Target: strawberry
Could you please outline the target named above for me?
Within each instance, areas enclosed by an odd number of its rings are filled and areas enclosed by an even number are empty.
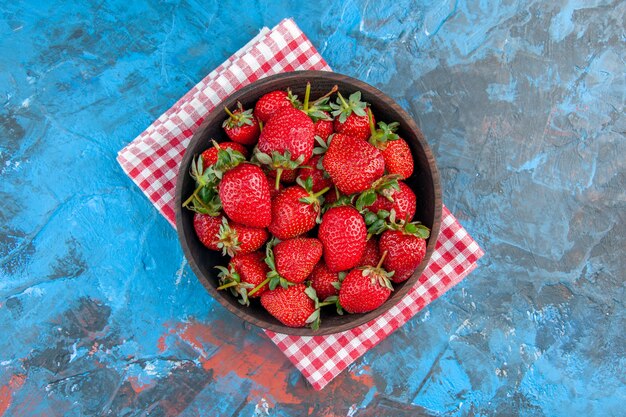
[[[246,159],[248,156],[248,150],[244,146],[239,143],[235,142],[223,142],[218,144],[218,146],[213,146],[205,151],[201,154],[204,164],[205,169],[216,164],[218,161],[218,151],[221,149],[227,149],[229,148],[242,154]]]
[[[297,178],[303,181],[305,181],[310,178],[312,182],[312,192],[318,192],[325,188],[333,186],[331,179],[324,170],[321,161],[321,155],[315,155],[307,162],[306,166],[303,166],[298,169],[298,174]]]
[[[249,305],[248,295],[248,291],[264,281],[269,270],[264,261],[264,256],[260,251],[246,254],[240,254],[231,259],[227,268],[220,266],[215,267],[221,272],[218,274],[220,286],[216,290],[230,289],[233,295],[239,298],[239,302],[244,305]],[[263,285],[257,292],[249,297],[259,297],[268,287]]]
[[[375,198],[374,202],[368,205],[364,205],[364,208],[374,213],[378,213],[381,209],[388,212],[395,211],[396,218],[409,221],[414,217],[416,209],[416,196],[408,185],[400,181],[399,180],[387,187],[383,186],[375,190],[376,192],[375,196],[369,195],[365,197],[365,204]],[[357,210],[361,207],[357,199]],[[360,195],[362,196],[370,190]]]
[[[279,182],[285,184],[290,184],[295,182],[297,178],[298,173],[298,169],[283,169],[280,177]],[[276,182],[277,170],[269,169],[267,172],[268,181],[272,182]]]
[[[273,290],[264,292],[261,296],[261,304],[270,314],[283,324],[289,327],[303,327],[314,321],[314,313],[319,311],[316,307],[316,303],[307,292],[308,288],[303,284],[297,284],[287,288],[279,287]]]
[[[396,140],[389,142],[385,150],[382,151],[386,169],[389,174],[399,174],[403,180],[412,175],[414,167],[414,162],[409,145],[405,140],[400,138]]]
[[[346,274],[345,272],[336,272],[330,271],[324,262],[320,261],[314,268],[310,276],[311,285],[315,290],[320,300],[325,300],[329,297],[338,295],[341,281]]]
[[[274,187],[270,187],[270,196],[272,201],[279,195],[281,191],[285,188],[282,183],[279,183],[279,188],[277,189]]]
[[[384,160],[380,151],[370,144],[354,137],[341,134],[335,134],[332,139],[323,159],[323,166],[330,176],[333,182],[343,194],[352,194],[364,191],[370,188],[373,182],[380,178],[384,173]]]
[[[221,181],[219,185],[219,195],[224,211],[229,218],[244,225],[254,227],[267,227],[271,221],[271,211],[270,188],[265,175],[262,170],[258,166],[248,163],[243,163],[224,173]]]
[[[290,94],[284,91],[276,90],[264,95],[255,103],[254,114],[262,123],[266,123],[274,114],[279,109],[285,107],[292,107],[292,101],[290,101]]]
[[[237,254],[245,254],[253,252],[260,248],[267,240],[269,236],[267,230],[263,228],[251,227],[231,221],[230,222],[224,217],[218,233],[217,240],[218,240],[217,247],[222,250],[223,255],[234,256]]]
[[[269,231],[276,237],[283,240],[293,238],[307,232],[314,228],[319,219],[321,212],[321,207],[320,196],[328,190],[328,187],[316,193],[312,192],[312,179],[305,182],[299,181],[299,185],[286,188],[278,194],[272,203],[272,221],[269,226]]]
[[[291,283],[301,283],[306,279],[322,256],[322,246],[319,240],[314,238],[295,238],[283,241],[276,244],[273,250],[274,255],[275,271],[279,276],[279,280],[283,278]],[[275,288],[276,284],[272,284],[277,280],[270,280],[270,289]],[[281,285],[285,282],[282,280]],[[272,269],[271,261],[270,268]]]
[[[255,155],[259,162],[277,170],[276,183],[278,183],[283,170],[296,168],[310,159],[312,155],[315,141],[315,134],[312,120],[303,112],[292,107],[285,107],[278,110],[274,116],[268,121],[259,138],[258,151]]]
[[[360,261],[357,266],[362,267],[375,265],[379,261],[380,257],[378,247],[378,241],[374,236],[367,240],[367,241],[363,255]]]
[[[398,283],[405,281],[410,277],[423,260],[426,250],[426,240],[429,235],[429,230],[425,226],[414,223],[401,222],[400,224],[394,224],[392,218],[392,223],[391,227],[396,229],[384,231],[380,237],[379,250],[388,253],[383,265],[389,271],[394,271],[394,275],[391,278],[393,282]]]
[[[334,123],[329,114],[325,112],[328,115],[329,119],[321,119],[317,120],[314,124],[315,135],[319,137],[324,140],[327,140],[330,135],[334,133]]]
[[[365,249],[367,232],[365,223],[359,212],[354,207],[348,206],[331,207],[323,216],[319,229],[318,237],[322,243],[325,263],[331,271],[342,271],[352,268],[358,264],[363,255]]]
[[[232,141],[246,145],[252,145],[257,142],[260,132],[260,128],[258,122],[252,113],[252,109],[244,110],[241,103],[237,102],[237,109],[232,112],[227,108],[225,106],[225,110],[229,117],[224,121],[222,125],[227,135]]]
[[[366,112],[367,104],[361,100],[361,92],[358,91],[350,95],[347,102],[339,92],[336,104],[335,102],[330,104],[333,110],[332,115],[335,117],[334,122],[334,132],[352,136],[362,140],[367,140],[370,136],[370,125],[368,113]]]
[[[223,220],[223,216],[219,215],[217,216],[213,216],[196,212],[193,219],[193,223],[196,234],[203,245],[209,249],[216,251],[220,251],[220,247],[218,247],[219,239],[218,237]]]
[[[344,279],[339,292],[339,303],[341,307],[350,313],[365,313],[374,310],[382,305],[389,297],[393,288],[388,278],[393,274],[386,271],[380,267],[384,259],[385,253],[377,266],[360,268],[350,271]]]

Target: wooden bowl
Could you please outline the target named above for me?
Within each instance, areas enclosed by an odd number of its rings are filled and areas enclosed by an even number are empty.
[[[217,106],[206,118],[191,139],[181,164],[177,182],[176,197],[176,223],[179,238],[187,260],[198,278],[211,295],[230,311],[251,324],[279,333],[308,336],[336,333],[353,328],[376,318],[398,303],[418,281],[434,250],[440,227],[442,206],[440,180],[434,157],[421,131],[411,117],[393,100],[377,89],[359,80],[336,73],[320,71],[297,71],[268,77],[253,83],[234,93]],[[363,100],[371,104],[371,108],[378,121],[390,122],[395,121],[400,123],[399,135],[409,143],[415,163],[414,174],[405,181],[417,195],[416,218],[431,229],[425,257],[420,266],[408,280],[400,284],[394,284],[395,289],[389,299],[380,308],[365,314],[345,314],[340,316],[330,309],[322,312],[322,321],[320,329],[316,331],[306,328],[291,328],[283,325],[264,310],[257,299],[253,299],[249,307],[242,306],[229,291],[217,291],[218,281],[215,265],[226,265],[228,261],[226,257],[203,246],[197,237],[193,225],[193,212],[183,208],[181,204],[195,189],[194,181],[189,174],[192,159],[211,146],[211,137],[219,142],[228,140],[221,126],[226,116],[222,109],[226,106],[232,110],[239,100],[245,108],[252,108],[259,98],[270,91],[290,89],[302,99],[307,81],[311,83],[311,99],[325,95],[335,84],[345,97],[356,91],[361,91]]]

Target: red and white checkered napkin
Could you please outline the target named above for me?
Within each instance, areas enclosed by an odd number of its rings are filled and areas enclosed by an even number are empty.
[[[171,224],[175,227],[175,187],[178,168],[190,138],[209,112],[232,92],[264,76],[293,70],[331,70],[310,42],[291,19],[286,19],[271,30],[265,28],[253,40],[207,76],[131,143],[119,152],[118,160],[123,169]],[[413,317],[416,313],[460,281],[476,267],[476,262],[484,253],[444,206],[440,236],[435,251],[420,281],[399,303],[382,316],[352,330],[327,336],[302,337],[266,332],[273,342],[280,348],[316,389],[322,388],[355,360]]]

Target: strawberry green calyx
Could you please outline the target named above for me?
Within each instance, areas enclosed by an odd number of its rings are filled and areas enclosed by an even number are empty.
[[[239,274],[232,266],[228,268],[221,266],[214,267],[220,271],[218,275],[220,285],[216,290],[222,290],[229,289],[232,294],[237,297],[240,304],[249,306],[248,290],[254,287],[253,285],[249,283],[241,282],[241,278]]]
[[[300,108],[302,107],[302,103],[299,100],[297,95],[293,94],[293,92],[288,87],[287,92],[287,100],[291,103],[294,108]]]
[[[392,196],[395,191],[399,191],[400,187],[398,182],[401,178],[401,176],[397,174],[392,174],[384,176],[377,180],[372,184],[371,188],[361,193],[357,199],[355,205],[360,212],[363,212],[364,208],[373,204],[376,200],[378,193],[391,202],[394,201]]]
[[[316,135],[315,140],[318,146],[315,146],[313,150],[313,154],[316,155],[323,155],[327,150],[333,135],[330,135],[328,139],[326,141],[322,138],[321,137]],[[321,164],[322,158],[318,163],[318,168],[323,170],[323,166]]]
[[[327,114],[333,110],[329,104],[330,96],[335,93],[338,89],[337,85],[333,86],[331,90],[323,96],[310,103],[310,95],[311,85],[308,81],[306,85],[304,102],[301,107],[297,107],[305,113],[315,122],[322,120],[331,120],[333,119]]]
[[[372,120],[371,116],[371,112],[368,112],[370,116],[370,128],[372,132],[369,141],[371,144],[381,150],[385,150],[387,147],[387,142],[390,141],[398,140],[399,136],[395,132],[400,127],[399,123],[395,122],[388,124],[384,122],[378,122],[378,129],[374,129]]]
[[[378,235],[389,229],[388,220],[390,216],[390,212],[385,210],[379,210],[376,214],[366,209],[362,211],[367,228],[367,237],[368,241],[373,235]]]
[[[320,326],[321,322],[320,313],[320,309],[325,306],[332,305],[336,305],[338,310],[339,315],[343,313],[343,311],[339,305],[337,296],[332,296],[325,299],[324,302],[320,302],[317,296],[315,289],[311,286],[307,286],[304,292],[310,299],[314,301],[315,310],[305,321],[312,330],[318,330]]]
[[[212,175],[214,175],[217,180],[221,180],[222,177],[225,172],[234,168],[246,160],[245,156],[241,153],[231,148],[221,148],[215,140],[211,140],[213,144],[218,150],[217,162],[208,169],[212,169]]]
[[[217,245],[222,251],[223,255],[227,255],[231,257],[235,256],[237,252],[239,252],[241,243],[238,236],[237,232],[230,227],[228,221],[226,217],[224,217],[220,226],[218,236],[218,241]]]
[[[276,289],[279,285],[283,288],[287,289],[289,286],[296,285],[283,277],[277,272],[273,248],[277,244],[281,241],[275,237],[267,243],[265,262],[268,266],[270,270],[267,274],[265,279],[248,293],[248,296],[251,296],[260,290],[264,286],[269,283],[269,289],[272,290]]]
[[[375,267],[369,266],[362,268],[362,275],[370,278],[373,285],[377,284],[384,288],[389,288],[392,292],[394,289],[389,278],[390,278],[394,275],[394,271],[389,272],[385,271],[382,267],[384,260],[387,255],[387,250],[382,255],[380,260]]]
[[[196,188],[190,197],[183,202],[182,206],[196,212],[213,216],[219,215],[221,210],[221,202],[217,192],[216,181],[212,167],[204,168],[203,158],[201,156],[194,159],[191,164],[190,175],[196,182]]]
[[[240,102],[237,102],[237,110],[231,112],[227,107],[223,108],[229,117],[223,121],[222,127],[232,129],[237,127],[241,127],[245,125],[253,125],[254,123],[253,109],[245,110]]]
[[[287,150],[282,154],[276,151],[273,151],[271,156],[258,150],[258,147],[254,152],[254,159],[261,164],[266,166],[271,170],[276,170],[275,190],[279,189],[280,178],[282,174],[283,170],[293,170],[298,168],[304,161],[304,155],[302,155],[295,160],[292,160],[291,152]]]
[[[366,110],[367,104],[361,100],[361,91],[357,91],[349,96],[348,101],[346,101],[339,91],[336,103],[330,103],[330,105],[333,110],[331,113],[333,116],[338,117],[340,123],[344,123],[348,117],[353,112],[357,115],[362,117],[367,115]]]
[[[297,178],[296,183],[301,187],[305,189],[309,195],[305,197],[300,198],[299,201],[306,204],[312,205],[314,209],[317,213],[316,223],[321,223],[321,207],[324,201],[323,193],[324,194],[331,189],[327,187],[315,193],[312,191],[313,187],[313,181],[311,177],[307,177],[304,181],[300,178]]]
[[[388,229],[400,231],[404,234],[409,235],[413,235],[419,238],[428,239],[430,235],[430,229],[426,226],[422,224],[418,221],[413,222],[409,222],[405,220],[400,220],[396,222],[395,214],[395,210],[392,209],[389,216],[389,222],[387,226]]]

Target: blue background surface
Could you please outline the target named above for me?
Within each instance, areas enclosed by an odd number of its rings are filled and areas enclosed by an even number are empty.
[[[0,416],[48,415],[183,416],[518,416],[624,415],[626,361],[624,261],[626,234],[625,2],[596,0],[472,1],[432,0],[428,1],[204,2],[192,1],[4,2],[0,5],[0,405]],[[205,75],[255,35],[262,26],[272,26],[291,15],[336,71],[363,79],[395,98],[420,124],[434,150],[443,177],[444,201],[487,252],[476,272],[355,363],[321,392],[315,392],[281,353],[256,329],[244,324],[212,300],[187,267],[174,231],[116,165],[115,154]]]

